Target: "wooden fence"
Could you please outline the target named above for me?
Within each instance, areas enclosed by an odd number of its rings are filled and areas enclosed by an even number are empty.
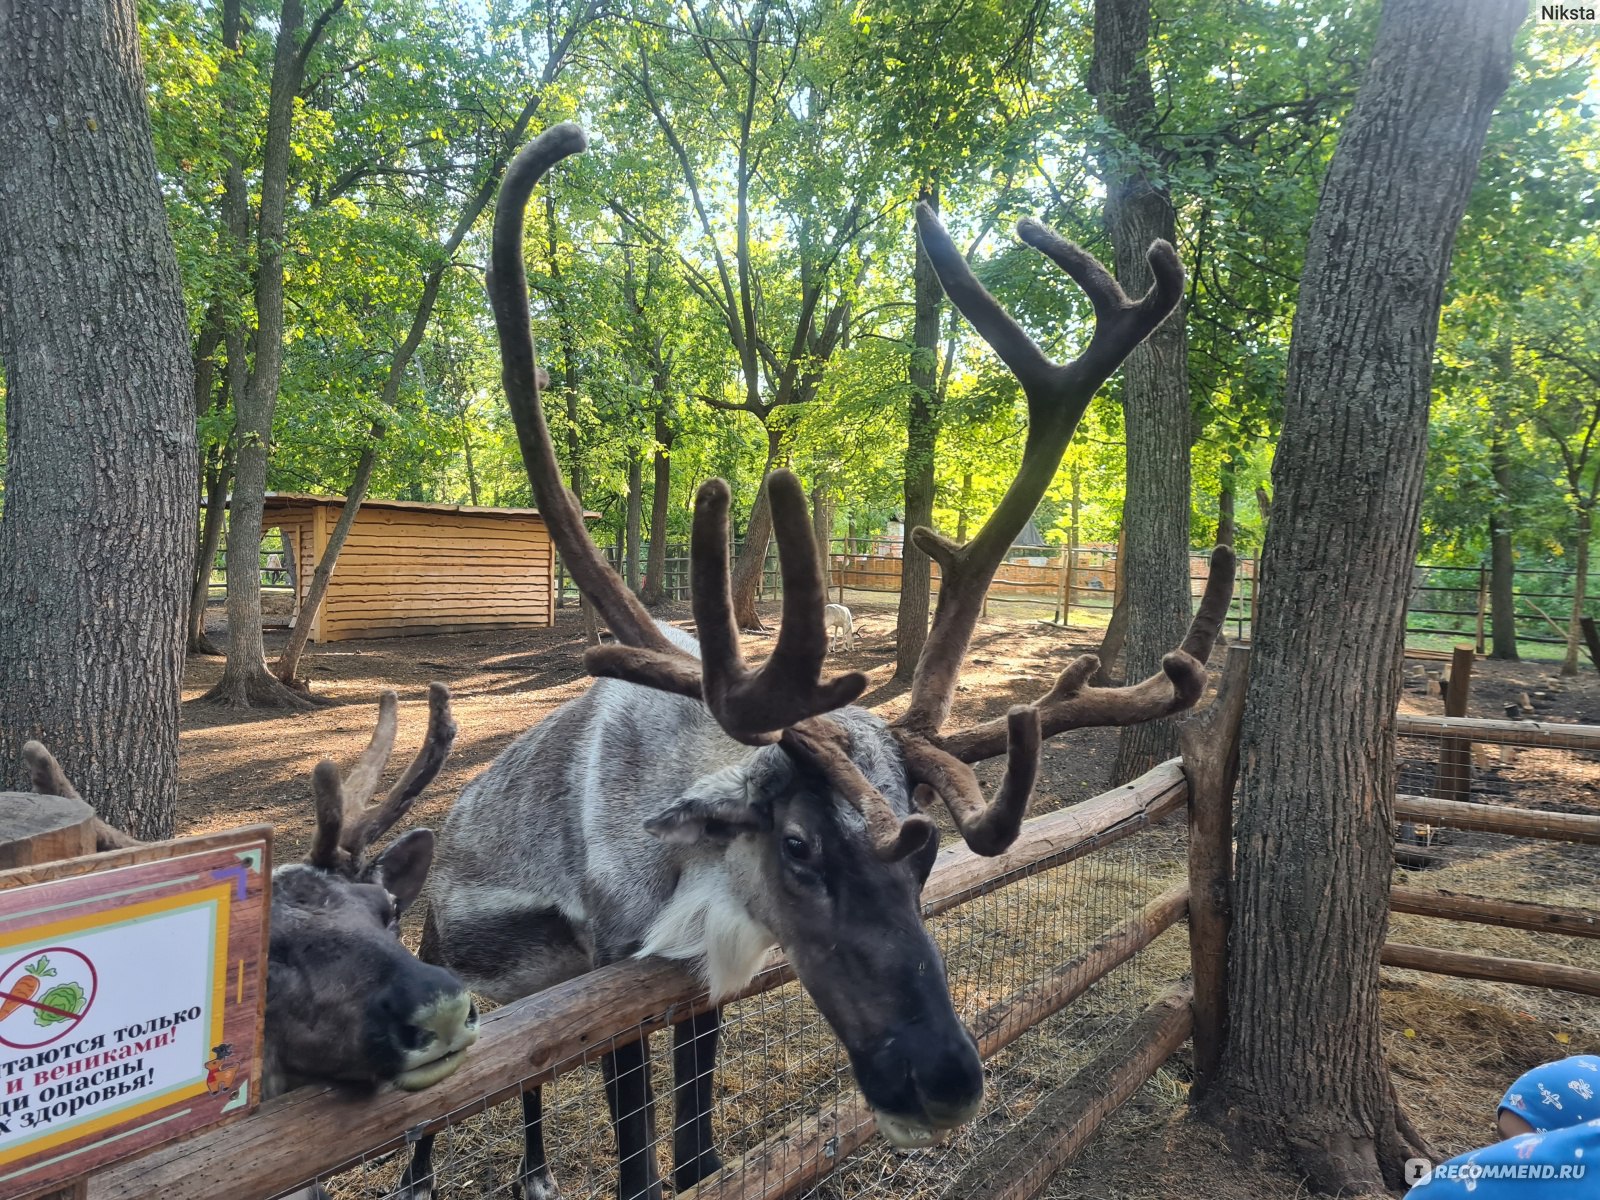
[[[969,1021],[986,1060],[1065,1007],[1188,915],[1191,921],[1194,992],[1184,989],[1164,996],[1077,1077],[1052,1094],[1051,1111],[1070,1109],[1036,1162],[1062,1163],[1086,1142],[1102,1119],[1143,1083],[1194,1030],[1199,1062],[1215,1063],[1218,1046],[1200,1042],[1217,1036],[1222,1000],[1230,826],[1226,818],[1247,651],[1234,649],[1224,678],[1222,700],[1191,721],[1185,732],[1187,763],[1174,760],[1094,800],[1029,820],[1015,845],[1000,857],[982,858],[960,844],[942,851],[923,892],[923,912],[932,917],[1120,844],[1189,804],[1191,831],[1190,880],[1160,895],[1076,954],[986,1005]],[[209,1200],[219,1194],[263,1200],[362,1162],[566,1074],[620,1045],[710,1008],[709,996],[680,968],[655,959],[611,965],[491,1012],[483,1019],[480,1040],[457,1072],[426,1092],[385,1090],[365,1100],[313,1086],[266,1103],[253,1116],[106,1171],[88,1182],[90,1200]],[[804,1191],[828,1175],[874,1135],[873,1116],[849,1085],[830,1104],[774,1132],[683,1196],[698,1200],[778,1200]],[[739,996],[758,997],[794,979],[788,964],[776,957]],[[1019,1198],[1035,1196],[1046,1178],[1035,1169],[983,1194]],[[612,1155],[609,1129],[589,1133],[594,1156]]]

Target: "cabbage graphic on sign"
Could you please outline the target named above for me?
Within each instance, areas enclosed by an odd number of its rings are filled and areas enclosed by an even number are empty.
[[[93,1003],[97,978],[92,962],[80,952],[62,946],[36,951],[8,966],[0,976],[0,1044],[17,1049],[31,1049],[50,1044],[74,1030]]]

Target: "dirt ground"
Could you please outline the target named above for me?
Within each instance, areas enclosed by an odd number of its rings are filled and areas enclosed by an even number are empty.
[[[279,862],[303,852],[311,829],[310,770],[322,756],[350,762],[369,736],[380,691],[393,687],[401,698],[397,760],[417,746],[426,723],[426,684],[436,679],[450,686],[460,732],[452,759],[419,805],[414,824],[438,823],[455,795],[514,738],[588,685],[581,667],[582,631],[575,609],[565,609],[552,629],[338,643],[310,648],[305,666],[316,692],[340,703],[308,714],[229,713],[195,701],[220,676],[221,660],[192,658],[185,683],[180,829],[191,834],[259,821],[274,824]],[[1600,1002],[1559,993],[1385,971],[1385,1039],[1400,1095],[1423,1132],[1446,1154],[1489,1141],[1496,1098],[1514,1076],[1540,1062],[1572,1053],[1600,1051]],[[1309,1194],[1279,1163],[1236,1161],[1215,1131],[1186,1116],[1187,1068],[1181,1053],[1116,1116],[1078,1162],[1058,1175],[1048,1195],[1099,1200],[1153,1200],[1180,1195],[1203,1200],[1284,1200]],[[1484,835],[1440,833],[1428,850],[1438,861],[1434,869],[1409,873],[1408,883],[1482,895],[1511,895],[1531,874],[1545,889],[1541,899],[1591,909],[1600,877],[1600,856],[1590,847],[1522,845]],[[979,626],[962,678],[952,724],[999,715],[1010,704],[1036,697],[1072,655],[1096,648],[1099,628],[1056,628],[1001,609]],[[1600,672],[1562,680],[1551,663],[1498,663],[1476,662],[1469,716],[1504,717],[1506,704],[1531,701],[1529,716],[1548,721],[1600,722]],[[1600,942],[1397,917],[1395,939],[1600,968]],[[1524,753],[1511,767],[1492,762],[1481,773],[1520,805],[1600,812],[1600,764],[1570,756],[1553,765]],[[1045,753],[1035,812],[1081,801],[1104,790],[1115,749],[1115,730],[1085,730],[1053,740]],[[854,652],[834,657],[831,666],[867,671],[872,682],[863,702],[890,716],[906,702],[893,685],[893,606],[851,599],[857,627]],[[1440,663],[1411,663],[1402,710],[1438,715],[1443,703],[1427,682]],[[771,637],[747,637],[747,654],[760,658]],[[687,625],[686,608],[665,615]],[[269,653],[283,634],[268,632]]]

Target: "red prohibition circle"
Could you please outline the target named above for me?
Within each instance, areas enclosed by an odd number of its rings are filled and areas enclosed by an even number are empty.
[[[0,1025],[0,1045],[17,1050],[30,1050],[49,1045],[72,1033],[91,1009],[98,992],[98,975],[93,963],[83,953],[71,948],[58,946],[38,949],[8,965],[0,974],[0,1006],[11,998],[11,990],[5,981],[18,969],[47,956],[64,956],[79,960],[88,971],[88,984],[86,1000],[83,1011],[62,1024],[50,1027],[55,1031],[38,1041],[18,1041],[7,1035],[16,1028],[21,1028],[19,1012],[10,1013]],[[35,999],[22,1000],[22,1009],[35,1010],[42,1007]]]

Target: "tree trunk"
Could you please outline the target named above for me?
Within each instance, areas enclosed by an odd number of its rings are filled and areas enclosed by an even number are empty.
[[[21,779],[20,745],[29,737],[44,741],[103,819],[147,840],[172,836],[178,795],[178,720],[184,653],[184,617],[198,516],[194,369],[180,276],[159,189],[133,0],[60,0],[52,4],[15,3],[0,10],[0,360],[5,363],[7,461],[0,558],[0,781]]]
[[[366,492],[385,430],[381,424],[375,424],[369,432],[369,440],[362,452],[345,495],[344,505],[316,566],[303,603],[299,606],[293,626],[273,670],[275,677],[284,684],[309,695],[309,684],[297,677],[299,664],[343,546],[353,525]]]
[[[811,492],[813,537],[816,545],[820,574],[826,594],[831,577],[831,539],[833,523],[833,506],[832,497],[824,485],[816,484]]]
[[[242,392],[236,395],[236,465],[228,528],[227,583],[228,655],[223,677],[204,698],[236,709],[256,706],[304,708],[310,704],[276,679],[266,667],[260,603],[260,548],[272,425],[281,375],[284,331],[284,245],[293,112],[306,64],[299,39],[304,17],[300,0],[284,0],[276,38],[267,127],[264,142],[256,236],[254,361]],[[243,185],[230,170],[229,191]]]
[[[1574,592],[1566,652],[1561,670],[1563,676],[1577,675],[1579,666],[1579,650],[1583,643],[1582,620],[1584,612],[1592,535],[1593,511],[1589,505],[1580,505],[1576,517],[1576,539]]]
[[[1379,1015],[1379,953],[1385,939],[1393,858],[1394,714],[1400,691],[1406,603],[1418,534],[1433,351],[1452,242],[1473,181],[1491,112],[1509,77],[1512,35],[1526,10],[1521,0],[1387,0],[1364,83],[1333,156],[1310,237],[1291,342],[1284,421],[1273,473],[1274,493],[1241,753],[1237,883],[1230,953],[1230,1039],[1210,1112],[1228,1124],[1238,1150],[1287,1150],[1314,1190],[1355,1194],[1400,1187],[1409,1145],[1384,1063]]]
[[[1502,430],[1497,424],[1491,443],[1491,471],[1497,488],[1490,515],[1491,553],[1491,612],[1492,658],[1513,661],[1519,658],[1515,623],[1514,560],[1510,520],[1511,465]]]
[[[212,571],[221,545],[225,522],[228,487],[232,477],[232,450],[224,450],[220,462],[205,471],[205,508],[188,609],[186,646],[189,653],[220,657],[224,652],[212,642],[205,630]]]
[[[735,618],[739,628],[757,631],[764,630],[756,605],[756,594],[762,578],[772,527],[765,477],[777,466],[780,459],[783,433],[779,430],[767,428],[769,448],[760,488],[747,525],[743,547],[732,568],[731,586]]]
[[[640,588],[639,568],[640,564],[640,545],[642,538],[642,506],[643,502],[642,461],[640,454],[636,450],[630,454],[628,477],[628,488],[626,514],[625,581],[630,590],[637,594]]]
[[[642,599],[647,606],[658,606],[665,601],[664,580],[669,534],[670,488],[670,451],[675,435],[659,406],[655,416],[654,434],[656,445],[653,458],[653,488],[649,546]]]
[[[1100,664],[1091,682],[1096,686],[1111,686],[1116,678],[1116,665],[1126,643],[1128,614],[1127,596],[1125,582],[1124,560],[1126,541],[1125,529],[1119,531],[1116,556],[1112,611],[1097,654]]]
[[[935,459],[939,429],[939,414],[935,396],[943,290],[919,238],[915,238],[913,345],[909,365],[910,398],[908,403],[907,446],[904,468],[904,523],[906,538],[902,551],[900,592],[896,626],[896,680],[910,682],[923,650],[928,632],[931,585],[931,560],[911,539],[910,532],[919,526],[932,527],[935,495]],[[926,190],[921,197],[938,211],[938,191]]]
[[[1124,598],[1127,610],[1126,677],[1136,680],[1159,670],[1162,657],[1183,640],[1192,613],[1189,568],[1191,426],[1184,310],[1182,306],[1125,360],[1122,389],[1127,449],[1127,475],[1124,529],[1126,541]],[[1102,119],[1115,131],[1101,152],[1107,191],[1105,215],[1115,252],[1116,276],[1130,295],[1142,294],[1152,283],[1145,252],[1156,238],[1176,243],[1175,214],[1165,179],[1150,174],[1156,155],[1144,145],[1158,117],[1148,62],[1149,0],[1096,0],[1093,62],[1089,84]],[[1170,719],[1125,727],[1120,735],[1111,782],[1123,783],[1178,753],[1177,728]]]
[[[1230,457],[1224,465],[1221,475],[1218,498],[1218,522],[1215,542],[1220,545],[1234,546],[1236,537],[1235,507],[1236,485],[1235,477],[1237,466],[1236,460]]]
[[[961,489],[958,501],[957,524],[955,539],[959,545],[966,542],[969,509],[973,482],[973,474],[970,470],[963,474]]]

